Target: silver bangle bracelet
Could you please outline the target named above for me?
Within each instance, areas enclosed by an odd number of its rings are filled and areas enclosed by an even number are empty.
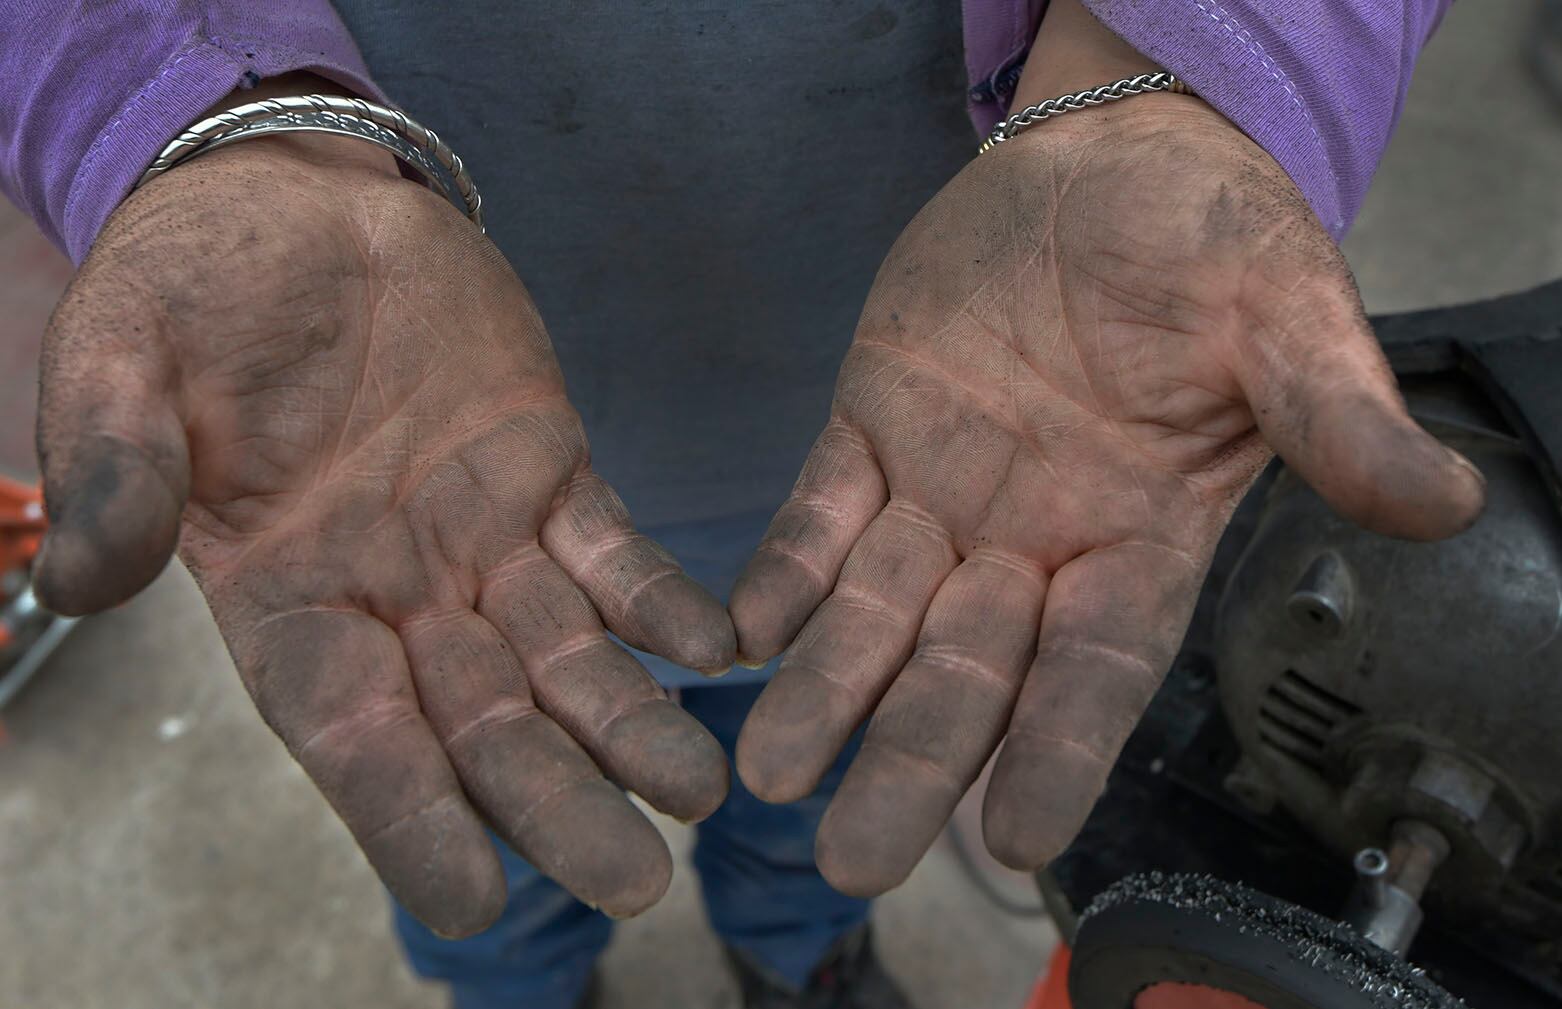
[[[1189,95],[1195,94],[1188,86],[1170,73],[1164,71],[1151,74],[1143,74],[1088,90],[1049,99],[1018,112],[996,125],[979,149],[978,154],[984,153],[999,144],[1011,139],[1031,126],[1051,117],[1119,100],[1137,94],[1160,91]]]
[[[294,132],[326,133],[357,138],[385,148],[420,175],[449,200],[458,200],[466,216],[483,232],[481,198],[464,163],[438,135],[398,111],[356,98],[314,94],[265,100],[232,108],[192,125],[168,144],[137,181],[136,188],[183,162],[229,144],[264,135]]]

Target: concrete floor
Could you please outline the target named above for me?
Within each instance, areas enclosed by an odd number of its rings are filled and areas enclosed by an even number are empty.
[[[6,714],[0,773],[0,1005],[9,1009],[328,1006],[433,1009],[441,993],[412,979],[389,936],[384,897],[342,827],[253,713],[189,576],[173,569],[130,606],[84,623]],[[1347,250],[1372,310],[1420,307],[1514,290],[1562,275],[1562,110],[1537,94],[1518,53],[1540,0],[1487,0],[1457,4],[1426,55],[1399,132]],[[1045,922],[1010,919],[987,906],[964,880],[947,850],[939,849],[877,911],[884,956],[925,1009],[1018,1006],[1040,968],[1054,935]],[[605,962],[607,1006],[654,1009],[735,1005],[735,995],[699,908],[693,876],[685,867],[658,908],[621,928]],[[38,331],[67,269],[4,214],[0,216],[0,468],[25,473],[31,467],[25,429]],[[675,851],[688,847],[688,833],[671,826]]]

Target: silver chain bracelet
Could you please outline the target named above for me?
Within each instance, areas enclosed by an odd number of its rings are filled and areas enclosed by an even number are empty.
[[[294,132],[328,133],[365,140],[391,151],[402,162],[412,168],[453,203],[452,186],[468,219],[484,231],[480,196],[462,159],[435,133],[396,110],[359,99],[329,95],[315,94],[269,99],[231,108],[194,124],[169,143],[137,181],[136,187],[192,158],[230,144],[264,135]]]
[[[979,155],[1010,139],[1039,122],[1058,115],[1108,103],[1134,95],[1158,91],[1192,95],[1193,91],[1170,72],[1143,74],[1088,90],[1049,99],[1012,115],[995,126],[979,150]]]

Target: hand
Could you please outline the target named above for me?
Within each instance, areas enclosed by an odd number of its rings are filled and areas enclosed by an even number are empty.
[[[1049,121],[973,161],[907,227],[879,272],[839,379],[832,418],[730,600],[742,661],[759,661],[792,647],[746,724],[736,753],[740,777],[759,797],[780,803],[808,794],[855,728],[871,714],[865,741],[820,825],[816,854],[823,873],[846,893],[873,895],[899,883],[911,870],[1002,740],[985,802],[984,831],[992,853],[1013,868],[1034,869],[1060,853],[1081,827],[1117,754],[1174,656],[1215,545],[1234,507],[1275,450],[1345,516],[1381,533],[1412,538],[1446,537],[1470,524],[1483,504],[1478,471],[1412,423],[1366,321],[1345,262],[1278,165],[1211,109],[1191,97],[1148,95]]]
[[[59,307],[46,337],[40,439],[51,528],[37,566],[38,589],[49,605],[68,614],[97,610],[126,599],[158,574],[178,540],[258,708],[335,807],[389,888],[411,912],[445,935],[472,934],[503,910],[506,884],[484,823],[575,895],[618,916],[642,911],[664,892],[672,866],[664,842],[619,786],[684,821],[706,817],[727,792],[726,758],[715,739],[672,702],[606,631],[691,668],[722,672],[733,662],[734,636],[726,613],[657,546],[633,530],[622,503],[590,468],[586,441],[535,307],[501,255],[461,215],[429,191],[400,179],[389,156],[353,139],[252,140],[199,158],[153,181],[118,208]]]

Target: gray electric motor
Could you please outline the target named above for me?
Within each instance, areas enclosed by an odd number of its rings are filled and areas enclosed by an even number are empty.
[[[1440,908],[1473,921],[1499,921],[1523,935],[1562,938],[1562,517],[1532,454],[1488,404],[1459,383],[1427,381],[1407,389],[1411,411],[1424,426],[1474,461],[1488,480],[1488,508],[1473,527],[1447,542],[1413,543],[1367,534],[1337,516],[1295,475],[1282,470],[1267,493],[1258,524],[1221,597],[1216,636],[1217,677],[1223,705],[1244,754],[1226,788],[1258,813],[1280,806],[1323,842],[1355,865],[1360,881],[1347,914],[1378,945],[1403,953],[1422,919],[1418,900],[1429,887]]]

